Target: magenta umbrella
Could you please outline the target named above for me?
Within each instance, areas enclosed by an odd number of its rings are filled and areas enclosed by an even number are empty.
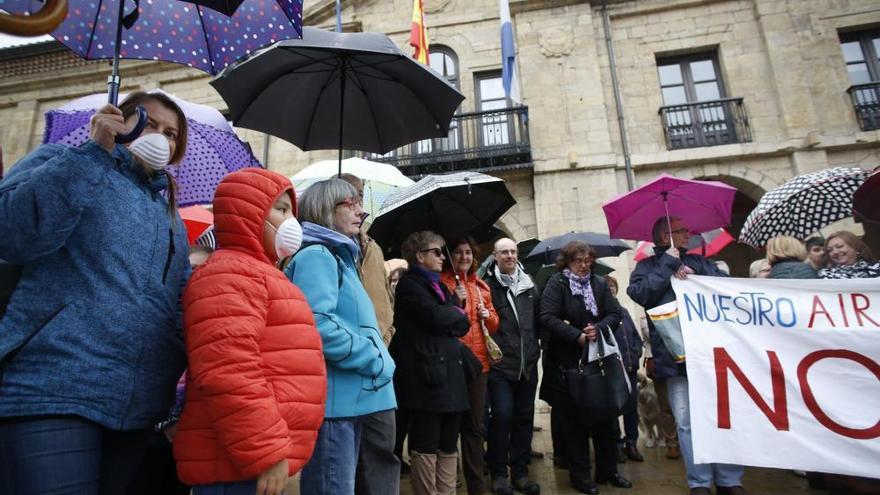
[[[665,216],[680,218],[692,232],[705,232],[729,225],[733,200],[736,192],[735,188],[721,182],[690,180],[678,178],[663,173],[661,176],[634,190],[620,195],[604,204],[603,208],[611,237],[638,240],[652,240],[652,228],[657,219]]]

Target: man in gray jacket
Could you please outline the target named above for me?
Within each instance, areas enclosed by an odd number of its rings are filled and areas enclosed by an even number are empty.
[[[517,244],[509,238],[501,238],[494,245],[495,262],[488,269],[486,280],[492,291],[492,301],[500,320],[499,327],[493,337],[503,352],[503,359],[489,368],[488,389],[491,411],[487,438],[488,442],[487,460],[493,480],[492,489],[494,494],[511,495],[513,489],[529,495],[540,494],[540,486],[528,478],[528,465],[530,458],[535,395],[537,387],[537,362],[539,355],[537,324],[539,297],[533,282],[518,263]],[[508,480],[508,465],[511,472]]]

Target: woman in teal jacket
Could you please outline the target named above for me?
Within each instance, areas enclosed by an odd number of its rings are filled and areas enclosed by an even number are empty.
[[[397,408],[392,380],[395,366],[384,344],[377,322],[374,309],[358,275],[359,248],[352,238],[360,232],[362,208],[356,189],[341,179],[330,179],[312,185],[304,192],[298,203],[299,216],[303,229],[303,246],[286,269],[287,275],[304,293],[312,309],[322,341],[327,370],[328,390],[325,417],[312,458],[301,473],[301,493],[353,495],[360,434],[360,417]]]

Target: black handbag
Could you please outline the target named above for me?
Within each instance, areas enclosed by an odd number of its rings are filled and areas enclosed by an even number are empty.
[[[613,418],[621,414],[626,404],[630,394],[630,385],[620,355],[616,353],[606,353],[606,344],[603,331],[599,330],[596,342],[597,348],[597,359],[588,363],[588,352],[590,344],[585,345],[578,363],[578,368],[564,370],[564,374],[567,384],[569,394],[572,401],[579,412],[593,418]],[[612,341],[614,336],[609,336]]]

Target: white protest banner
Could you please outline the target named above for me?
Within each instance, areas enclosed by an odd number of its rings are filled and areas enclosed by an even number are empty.
[[[694,458],[696,463],[726,463],[880,477],[880,280],[770,280],[692,276],[684,281],[673,279],[686,353]]]

